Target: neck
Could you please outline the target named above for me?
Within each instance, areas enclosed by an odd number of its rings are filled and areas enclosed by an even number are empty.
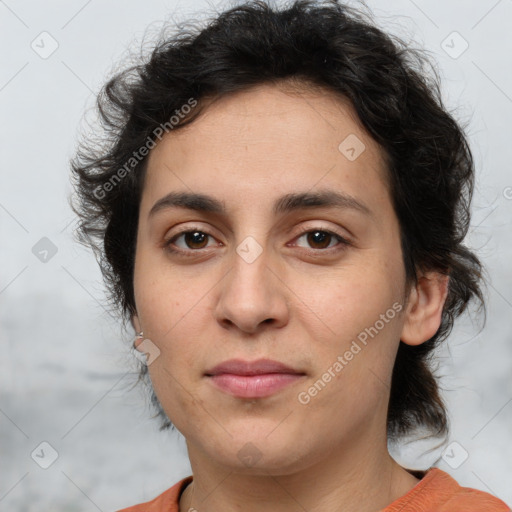
[[[420,481],[396,463],[389,454],[385,443],[377,453],[375,444],[359,446],[353,442],[348,446],[343,446],[336,450],[331,450],[328,456],[292,474],[271,474],[263,469],[256,474],[241,473],[235,468],[218,466],[192,446],[188,446],[194,479],[182,495],[180,501],[180,512],[188,512],[191,507],[199,512],[238,511],[243,508],[244,512],[265,512],[270,509],[276,512],[289,512],[301,509],[311,512],[377,512],[408,492]]]

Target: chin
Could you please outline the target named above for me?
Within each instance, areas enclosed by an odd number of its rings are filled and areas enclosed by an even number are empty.
[[[284,430],[278,435],[271,430],[276,428],[276,423],[272,422],[272,427],[268,428],[268,421],[258,429],[253,427],[250,435],[243,428],[237,432],[233,432],[226,446],[217,445],[222,451],[212,450],[212,446],[203,446],[204,450],[209,453],[210,457],[236,473],[267,476],[271,475],[276,476],[292,474],[312,463],[313,456],[304,451],[304,443],[299,433],[295,435]]]

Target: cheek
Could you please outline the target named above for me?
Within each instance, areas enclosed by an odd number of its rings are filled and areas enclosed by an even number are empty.
[[[297,305],[304,316],[303,321],[316,329],[313,339],[329,337],[334,340],[338,336],[341,340],[356,336],[379,320],[396,302],[400,303],[402,282],[401,268],[395,261],[387,262],[376,257],[362,259],[355,264],[347,265],[321,273],[304,275],[296,278],[292,288],[298,300]],[[385,319],[397,317],[396,311],[392,310]],[[305,317],[310,317],[309,322]]]
[[[400,336],[403,306],[400,301],[401,269],[399,265],[393,268],[388,264],[374,260],[371,265],[345,267],[329,279],[303,280],[297,294],[308,298],[301,322],[309,330],[308,336],[312,343],[311,352],[312,360],[316,361],[315,374],[310,382],[319,384],[311,392],[318,395],[310,401],[314,407],[329,409],[326,413],[335,417],[343,413],[337,409],[330,409],[332,403],[344,402],[348,406],[356,407],[361,404],[375,404],[387,393]]]
[[[345,332],[329,343],[328,349],[317,344],[315,352],[317,357],[314,374],[306,385],[298,391],[304,394],[296,397],[308,418],[321,418],[322,423],[338,426],[344,425],[348,428],[370,422],[372,417],[387,406],[390,388],[392,371],[399,339],[400,321],[397,317],[390,319],[396,311],[391,308],[387,323],[379,330],[380,324],[365,322],[363,318],[356,319],[362,327],[357,335],[352,335],[349,331],[356,331],[344,325],[343,321],[338,321],[338,332]]]
[[[180,323],[188,321],[188,316],[193,313],[194,306],[201,298],[196,296],[200,291],[195,292],[193,286],[194,280],[190,280],[181,272],[180,267],[173,268],[162,263],[160,255],[156,255],[149,250],[141,250],[137,255],[134,273],[134,288],[135,300],[140,321],[146,335],[154,338],[155,343],[163,343],[172,338],[179,327]]]
[[[187,363],[182,360],[178,360],[174,368],[165,360],[162,360],[168,356],[163,355],[159,365],[157,360],[149,367],[149,372],[154,392],[157,396],[166,414],[177,429],[181,432],[187,432],[187,437],[192,429],[204,422],[204,418],[205,410],[209,409],[197,393],[189,391],[189,385],[180,369],[187,368]]]

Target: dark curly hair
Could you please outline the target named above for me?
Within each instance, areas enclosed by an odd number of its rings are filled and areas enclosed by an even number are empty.
[[[333,92],[350,100],[366,130],[380,146],[387,162],[389,187],[400,227],[403,258],[408,287],[417,283],[417,271],[435,270],[450,276],[448,294],[437,333],[422,345],[410,346],[400,342],[393,372],[387,421],[388,439],[396,439],[418,427],[425,427],[433,436],[448,435],[447,413],[431,366],[433,349],[450,334],[455,320],[474,297],[486,313],[481,287],[482,266],[477,256],[462,244],[470,223],[470,206],[474,181],[474,162],[463,129],[442,104],[439,74],[421,50],[409,47],[403,40],[385,33],[364,13],[335,1],[298,0],[280,10],[260,0],[226,10],[204,24],[186,23],[171,37],[161,38],[143,61],[113,75],[97,96],[97,109],[104,132],[98,140],[84,138],[70,164],[77,201],[71,205],[79,217],[76,240],[93,248],[108,290],[109,303],[127,323],[135,312],[133,276],[139,206],[148,156],[140,157],[140,148],[154,146],[163,125],[176,130],[192,122],[202,112],[202,99],[217,98],[260,84],[288,81]],[[188,116],[179,115],[179,123],[169,127],[169,119],[194,98],[198,105]],[[151,387],[151,400],[162,420],[161,429],[173,427]],[[139,377],[148,381],[146,365],[141,364]]]

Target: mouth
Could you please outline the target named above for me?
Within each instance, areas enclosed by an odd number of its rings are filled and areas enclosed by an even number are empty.
[[[263,359],[252,362],[237,360],[228,360],[207,371],[205,375],[216,388],[237,398],[264,398],[272,395],[303,378],[307,374],[276,361]]]

